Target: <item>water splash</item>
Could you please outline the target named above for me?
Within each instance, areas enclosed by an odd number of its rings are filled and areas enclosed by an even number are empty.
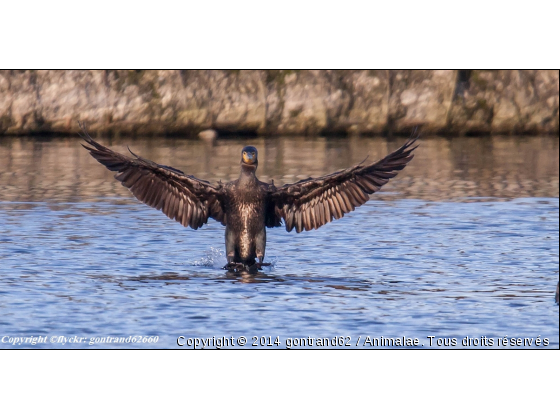
[[[195,266],[211,267],[216,268],[222,268],[227,263],[227,259],[224,251],[217,248],[212,247],[206,251],[206,256],[200,259],[193,262],[192,265]]]
[[[278,261],[278,258],[276,257],[271,257],[266,259],[265,258],[265,262],[270,263],[270,266],[267,266],[263,267],[263,271],[268,272],[270,272],[274,270],[276,265]]]
[[[217,248],[212,247],[206,251],[206,256],[195,261],[190,265],[195,266],[210,267],[220,269],[227,264],[227,259],[224,251]],[[277,257],[272,257],[264,260],[271,265],[263,267],[263,271],[268,272],[272,271],[274,269],[278,259]]]

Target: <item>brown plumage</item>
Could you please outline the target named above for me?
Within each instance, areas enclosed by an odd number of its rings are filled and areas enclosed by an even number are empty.
[[[411,152],[418,146],[412,147],[417,138],[411,138],[401,147],[376,163],[368,165],[360,164],[342,171],[316,178],[306,179],[293,184],[287,184],[273,192],[270,197],[275,204],[275,209],[277,217],[284,219],[287,232],[295,228],[298,233],[304,230],[316,229],[331,221],[342,217],[369,200],[369,194],[375,193],[409,163],[413,156]]]
[[[375,193],[409,163],[413,156],[411,152],[418,146],[413,146],[417,138],[411,138],[401,147],[377,162],[367,165],[362,163],[342,171],[316,178],[311,178],[277,188],[273,185],[259,181],[255,175],[258,164],[258,151],[249,145],[242,150],[241,171],[239,179],[225,184],[213,184],[185,174],[180,170],[139,157],[130,151],[132,157],[122,155],[94,141],[80,124],[83,131],[82,137],[88,144],[84,146],[91,155],[110,170],[118,173],[114,177],[131,191],[135,197],[144,203],[161,211],[170,218],[196,230],[212,218],[226,226],[226,249],[229,266],[239,264],[252,267],[258,259],[263,264],[266,242],[266,228],[281,226],[283,220],[287,230],[299,232],[318,228],[349,213],[369,200],[369,194]]]
[[[82,138],[91,146],[83,145],[90,153],[96,159],[110,170],[118,172],[115,178],[128,188],[137,199],[150,206],[162,211],[166,216],[177,221],[186,227],[188,226],[196,230],[207,222],[209,216],[226,226],[226,216],[223,211],[220,199],[221,184],[214,186],[207,182],[185,174],[179,170],[168,166],[162,165],[140,157],[130,151],[134,158],[122,155],[94,141],[85,130],[85,126],[81,125],[83,132]]]

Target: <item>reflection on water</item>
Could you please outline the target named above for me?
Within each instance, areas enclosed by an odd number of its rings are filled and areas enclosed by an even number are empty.
[[[137,201],[79,146],[79,140],[0,139],[0,144],[0,329],[0,336],[76,335],[89,337],[143,335],[159,335],[158,343],[133,347],[176,347],[176,337],[247,336],[279,336],[284,344],[286,338],[352,336],[416,337],[428,347],[428,336],[463,338],[468,337],[548,337],[551,347],[558,347],[558,307],[554,302],[559,260],[558,140],[549,138],[424,139],[411,165],[361,209],[316,231],[294,234],[278,228],[268,230],[267,260],[274,262],[273,267],[252,277],[222,272],[224,227],[213,221],[198,231],[187,229]],[[274,178],[276,184],[330,172],[361,161],[367,153],[374,160],[401,144],[380,139],[328,140],[291,139],[250,141],[260,149],[259,175],[264,180]],[[127,140],[105,141],[124,152],[126,143],[143,156],[211,180],[236,178],[241,140],[223,140],[213,144],[169,139],[160,141]],[[35,345],[42,348],[64,348],[61,344]],[[119,344],[103,346],[121,348]]]
[[[450,140],[439,138],[422,139],[414,160],[406,170],[384,187],[378,199],[414,198],[428,200],[461,200],[467,197],[513,198],[518,197],[557,197],[559,192],[559,143],[557,138],[498,137],[493,139],[461,138]],[[320,176],[359,163],[368,155],[370,161],[375,161],[401,145],[404,139],[389,141],[382,139],[316,139],[292,138],[237,140],[222,140],[212,143],[190,140],[168,139],[133,140],[127,139],[111,140],[100,138],[101,142],[125,154],[127,144],[137,154],[160,163],[169,165],[209,181],[232,180],[238,177],[241,148],[249,142],[259,148],[259,168],[257,174],[261,180],[269,182],[273,178],[277,186],[312,176]],[[21,138],[1,138],[0,143],[0,182],[2,186],[0,201],[79,201],[104,197],[130,197],[129,192],[112,179],[112,174],[93,159],[80,147],[78,139],[33,140]]]

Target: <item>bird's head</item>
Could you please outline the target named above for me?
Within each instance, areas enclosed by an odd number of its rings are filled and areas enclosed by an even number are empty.
[[[242,149],[241,159],[241,163],[244,165],[255,166],[255,168],[258,164],[258,152],[256,148],[252,146],[247,146]]]

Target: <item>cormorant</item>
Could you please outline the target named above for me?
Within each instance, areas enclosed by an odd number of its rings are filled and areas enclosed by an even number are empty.
[[[369,200],[369,195],[377,191],[407,165],[413,157],[411,153],[417,146],[412,147],[417,139],[412,137],[401,147],[375,163],[367,165],[361,163],[348,169],[320,177],[306,179],[279,187],[258,180],[255,175],[258,165],[258,153],[256,147],[248,146],[242,148],[239,179],[224,184],[220,182],[215,184],[196,178],[177,169],[156,163],[138,156],[129,150],[133,157],[122,155],[94,141],[86,131],[84,124],[79,124],[83,131],[82,137],[89,145],[83,145],[95,159],[112,171],[118,172],[114,177],[128,188],[137,199],[150,206],[162,211],[168,217],[196,230],[212,218],[226,226],[225,235],[227,262],[226,269],[259,268],[265,264],[266,228],[280,227],[283,219],[287,232],[316,229],[331,221],[342,217]]]

